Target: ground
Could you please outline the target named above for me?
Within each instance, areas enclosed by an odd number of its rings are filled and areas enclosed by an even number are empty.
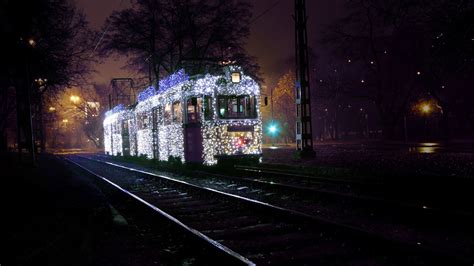
[[[82,174],[72,171],[67,164],[51,155],[40,156],[35,167],[31,168],[26,164],[20,164],[14,154],[0,154],[3,172],[2,177],[2,239],[7,249],[1,252],[0,265],[151,265],[155,264],[166,265],[186,264],[195,260],[184,248],[180,234],[173,236],[169,227],[163,226],[161,230],[153,229],[153,233],[139,221],[130,220],[121,216],[119,205],[114,206],[91,181]]]
[[[390,142],[330,142],[326,143],[317,143],[314,148],[316,154],[315,158],[306,158],[300,159],[295,157],[295,147],[291,145],[264,146],[263,163],[289,165],[302,168],[327,167],[339,170],[335,172],[345,175],[356,175],[377,178],[400,178],[417,176],[430,177],[472,178],[474,174],[474,144],[465,142],[444,144],[440,143],[412,143]]]
[[[41,155],[35,167],[30,167],[28,162],[19,163],[16,154],[8,153],[0,153],[1,168],[3,172],[1,177],[2,199],[2,239],[6,239],[7,251],[1,253],[0,264],[19,264],[78,265],[183,264],[196,260],[186,250],[183,243],[166,228],[156,231],[151,236],[150,230],[139,221],[130,220],[123,214],[120,206],[110,201],[96,185],[82,173],[71,171],[70,165],[52,155]],[[437,143],[386,143],[367,142],[349,143],[336,142],[315,144],[316,157],[312,158],[297,158],[294,146],[288,145],[264,146],[263,164],[297,169],[303,171],[347,178],[395,179],[402,184],[408,180],[402,179],[408,176],[410,181],[426,178],[423,182],[438,179],[444,195],[450,190],[445,186],[455,180],[471,180],[474,175],[474,145],[467,143],[452,143],[448,145]],[[452,186],[452,193],[460,192],[459,187]]]

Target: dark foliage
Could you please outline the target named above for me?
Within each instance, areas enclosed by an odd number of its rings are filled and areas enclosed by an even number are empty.
[[[77,10],[70,1],[63,0],[14,1],[8,0],[1,0],[0,5],[0,33],[2,37],[3,48],[1,52],[2,63],[0,67],[0,87],[1,91],[0,106],[6,106],[1,113],[1,120],[5,122],[15,109],[9,106],[13,101],[11,93],[5,92],[10,88],[15,88],[17,93],[24,94],[28,91],[30,95],[33,113],[41,114],[41,98],[47,92],[53,95],[67,86],[76,85],[84,81],[86,76],[90,71],[89,64],[94,58],[92,53],[95,34],[88,29],[88,25],[83,14]],[[40,84],[34,81],[41,78],[48,81]]]
[[[345,75],[345,91],[352,97],[365,98],[374,102],[383,124],[383,128],[387,138],[394,138],[395,129],[405,114],[410,110],[409,105],[415,101],[422,95],[428,94],[437,97],[441,108],[447,109],[462,97],[466,97],[470,93],[461,84],[466,83],[472,73],[473,53],[472,38],[474,21],[473,4],[469,1],[408,1],[352,0],[347,2],[348,13],[345,17],[333,25],[326,35],[324,41],[344,63],[350,60],[357,73]],[[456,91],[457,99],[446,97],[451,91]]]
[[[158,1],[148,0],[132,1],[132,7],[121,11],[114,12],[108,19],[105,26],[107,30],[104,39],[102,51],[107,54],[116,53],[129,55],[129,66],[144,74],[148,74],[150,83],[156,82],[160,76],[172,73],[183,67],[191,75],[200,74],[216,70],[221,62],[233,62],[244,67],[247,73],[258,77],[258,68],[254,58],[248,55],[244,48],[245,41],[249,35],[249,21],[251,17],[250,2],[242,0],[223,1],[219,0],[209,1],[201,0],[185,1],[181,0],[177,1],[162,0]]]

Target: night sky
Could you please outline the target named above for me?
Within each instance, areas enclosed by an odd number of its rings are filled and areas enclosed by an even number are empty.
[[[276,6],[255,21],[251,25],[251,33],[247,46],[248,52],[252,55],[257,57],[267,86],[273,86],[280,75],[281,75],[287,70],[284,64],[294,53],[294,25],[292,17],[294,6],[294,0],[259,0],[254,2],[254,9],[253,14],[254,18],[269,8],[276,4]],[[313,0],[307,2],[309,46],[313,48],[320,58],[325,58],[325,53],[321,50],[318,40],[321,32],[325,26],[341,15],[343,0],[326,1],[324,0]],[[91,0],[76,0],[78,7],[84,11],[93,27],[97,29],[101,29],[107,16],[114,10],[122,9],[130,6],[129,1],[125,0],[103,0],[99,1]],[[115,59],[110,58],[105,60],[105,63],[96,67],[98,73],[94,75],[93,82],[109,84],[111,78],[129,76],[128,72],[122,68],[125,61],[124,57]]]

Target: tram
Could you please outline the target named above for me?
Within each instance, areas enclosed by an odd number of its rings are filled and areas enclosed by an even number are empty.
[[[139,156],[166,161],[172,158],[179,159],[183,162],[203,163],[209,165],[215,164],[221,159],[233,157],[256,157],[261,158],[262,148],[262,125],[260,109],[260,88],[257,82],[249,76],[244,74],[241,68],[237,66],[226,66],[220,74],[209,74],[189,77],[183,69],[160,81],[158,88],[152,86],[147,88],[138,95],[138,101],[135,105],[126,107],[119,105],[108,111],[103,122],[104,132],[104,145],[106,154],[118,156],[122,155]]]

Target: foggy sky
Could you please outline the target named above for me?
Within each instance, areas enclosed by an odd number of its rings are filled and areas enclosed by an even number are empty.
[[[277,2],[277,5],[270,11],[251,24],[251,34],[246,47],[248,52],[252,55],[257,57],[261,70],[264,75],[265,83],[270,86],[274,85],[279,76],[289,69],[285,63],[290,57],[294,55],[294,22],[292,16],[294,12],[294,0],[258,0],[253,2],[254,6],[253,11],[253,16],[256,17]],[[329,23],[340,16],[341,11],[344,0],[335,0],[331,1],[323,0],[307,0],[308,32],[309,45],[313,48],[320,57],[325,53],[321,48],[318,40],[324,27]],[[129,7],[130,5],[128,0],[76,0],[77,6],[84,11],[93,28],[100,29],[104,26],[105,18],[110,15],[113,10],[117,10]],[[125,65],[125,59],[121,58],[115,59],[110,58],[104,59],[106,63],[95,66],[98,73],[94,75],[92,82],[103,83],[108,84],[112,78],[119,77],[126,77],[130,75],[128,71],[121,68]]]

